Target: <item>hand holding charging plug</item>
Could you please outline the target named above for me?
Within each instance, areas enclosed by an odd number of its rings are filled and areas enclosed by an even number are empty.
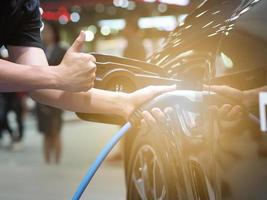
[[[221,105],[216,106],[211,103],[211,108],[215,109],[221,119],[228,121],[234,120],[238,120],[248,116],[250,114],[247,110],[251,105],[251,100],[248,95],[247,91],[241,91],[237,89],[227,86],[211,85],[213,86],[204,85],[204,91],[216,92],[217,100],[221,100],[219,102],[215,101],[214,103],[219,103]],[[141,122],[142,128],[149,129],[154,128],[158,130],[163,127],[166,126],[168,117],[166,114],[172,112],[172,108],[167,108],[163,110],[157,108],[153,108],[149,111],[142,111],[142,118]]]
[[[248,102],[244,92],[234,88],[227,86],[223,85],[211,85],[213,86],[204,85],[204,90],[215,92],[219,94],[229,98],[236,102],[236,104],[232,104],[226,103],[221,106],[222,107],[216,108],[216,109],[220,118],[226,120],[233,120],[240,119],[247,115],[248,113],[245,109],[245,107],[249,107]]]
[[[142,105],[152,99],[164,93],[169,92],[176,90],[176,85],[171,85],[169,86],[149,86],[142,89],[140,89],[132,93],[128,94],[127,93],[126,110],[126,118],[128,119],[135,110]],[[149,120],[149,118],[146,119]]]
[[[60,80],[60,84],[62,84],[62,89],[72,92],[76,92],[87,91],[94,86],[94,82],[96,75],[96,66],[95,61],[96,63],[95,57],[87,53],[82,53],[80,52],[85,41],[85,33],[82,31],[68,50],[65,55],[62,61],[56,69],[57,71],[56,76],[58,76]]]
[[[119,133],[115,134],[102,150],[94,162],[91,166],[78,187],[72,198],[72,200],[79,200],[81,197],[86,188],[92,179],[94,175],[108,154],[115,145],[127,132],[134,124],[129,123],[128,121],[118,132]],[[139,107],[157,96],[166,92],[174,91],[176,89],[176,85],[171,85],[173,86],[149,86],[145,88],[141,89],[129,94],[125,94],[127,97],[127,101],[124,103],[127,103],[125,110],[126,118],[130,119],[131,121],[130,116],[134,116],[135,110]],[[137,117],[136,120],[140,120]]]
[[[152,107],[151,111],[143,111],[142,114],[143,119],[141,121],[141,126],[143,130],[148,130],[152,128],[155,130],[162,132],[166,132],[169,128],[170,123],[169,123],[167,115],[172,113],[173,112],[173,108],[171,107],[167,107],[163,110],[157,107],[153,108]]]

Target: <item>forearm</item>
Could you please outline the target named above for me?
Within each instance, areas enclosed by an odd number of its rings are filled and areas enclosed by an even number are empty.
[[[126,106],[130,106],[127,102],[127,98],[128,98],[127,94],[123,93],[119,93],[107,91],[96,89],[92,89],[87,92],[74,93],[61,91],[51,90],[39,90],[31,93],[31,96],[37,101],[41,103],[49,105],[62,109],[76,112],[89,113],[112,114],[120,115],[126,118],[128,115],[127,111],[131,109]]]
[[[55,73],[51,69],[46,66],[42,67],[30,66],[26,65],[22,65],[14,63],[0,59],[0,91],[3,92],[28,91],[37,89],[50,88],[55,88],[56,86],[56,81]]]
[[[46,89],[44,90],[35,90],[30,93],[33,98],[39,102],[48,105],[62,109],[71,111],[78,112],[109,113],[123,115],[123,110],[121,106],[124,104],[123,98],[117,96],[124,96],[113,92],[110,92],[93,89],[88,92],[75,93],[57,90]],[[36,77],[40,76],[34,70],[38,70],[39,66],[47,66],[44,70],[54,70],[58,67],[49,67],[44,53],[41,49],[33,48],[10,47],[11,57],[15,62],[23,64],[35,65],[36,66],[31,73],[31,76]],[[57,84],[62,84],[62,80]],[[44,79],[45,81],[49,81],[49,79]],[[54,89],[58,89],[56,86]]]
[[[86,92],[75,93],[57,90],[35,90],[30,93],[33,98],[39,102],[48,105],[62,109],[77,112],[91,113],[114,114],[122,116],[125,118],[128,118],[130,114],[134,111],[134,109],[156,96],[166,92],[172,91],[176,89],[175,85],[173,86],[152,86],[142,89],[130,94],[105,91],[96,89],[92,89]],[[11,52],[11,58],[13,58],[15,62],[28,65],[39,66],[47,66],[47,61],[44,53],[41,49],[30,47],[32,48],[22,47],[9,47],[9,51]],[[88,81],[88,74],[92,74],[88,70],[83,69],[81,70],[85,83],[89,82]],[[60,80],[57,84],[63,85],[64,77],[68,78],[68,74],[65,74]],[[32,76],[37,77],[40,75],[35,73]],[[56,87],[53,89],[62,89],[62,87]],[[71,84],[76,84],[71,81],[68,82]],[[45,69],[49,71],[49,66]],[[45,79],[46,82],[50,80]],[[56,66],[51,68],[57,68]],[[77,91],[83,91],[84,89]],[[77,69],[72,73],[76,72]],[[90,78],[94,78],[93,76]]]
[[[126,93],[118,92],[113,92],[104,90],[96,89],[93,88],[85,94],[82,104],[83,102],[85,106],[85,111],[89,113],[95,113],[110,114],[114,114],[122,116],[126,118],[128,115],[127,110],[128,112],[130,104],[129,106],[128,96]]]

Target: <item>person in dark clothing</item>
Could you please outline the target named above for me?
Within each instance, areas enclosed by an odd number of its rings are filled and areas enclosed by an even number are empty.
[[[21,147],[21,143],[23,138],[24,132],[23,112],[24,108],[23,103],[25,94],[24,93],[14,92],[7,92],[5,93],[0,93],[0,139],[2,138],[2,134],[5,130],[9,133],[11,141],[10,146],[10,150],[19,150]],[[16,117],[16,121],[18,129],[14,131],[11,127],[8,118],[8,114],[13,111],[14,112]],[[6,58],[0,58],[3,59],[8,60],[8,54]]]
[[[2,95],[4,99],[5,103],[4,116],[6,122],[6,126],[7,130],[11,133],[14,144],[12,145],[14,145],[17,143],[22,141],[24,133],[23,113],[23,101],[24,95],[20,93],[3,93]],[[9,126],[8,122],[7,121],[7,116],[10,111],[14,111],[16,116],[16,120],[18,127],[17,135],[15,134]]]
[[[3,94],[0,94],[0,140],[1,140],[3,136],[3,133],[6,129],[10,135],[11,139],[12,141],[13,139],[13,131],[10,126],[8,122],[7,117],[8,112],[6,99],[5,99]]]
[[[55,162],[58,164],[60,161],[62,149],[62,145],[60,135],[62,124],[62,110],[45,105],[41,104],[37,104],[37,109],[38,127],[40,132],[44,134],[44,138],[43,149],[45,161],[48,165],[51,161],[51,158],[54,152]],[[43,36],[43,42],[45,47],[45,51],[49,65],[54,66],[59,65],[64,56],[66,50],[60,46],[59,41],[60,43],[60,34],[58,28],[55,24],[51,23],[45,23],[45,25],[42,36]]]

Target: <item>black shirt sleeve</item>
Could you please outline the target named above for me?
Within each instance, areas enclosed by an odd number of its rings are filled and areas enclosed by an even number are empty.
[[[43,25],[39,9],[39,1],[37,0],[28,0],[23,2],[20,8],[20,9],[17,10],[16,14],[12,16],[13,25],[16,25],[15,26],[12,31],[12,33],[8,38],[6,42],[6,45],[24,46],[31,47],[36,47],[43,48],[40,34],[40,30]]]

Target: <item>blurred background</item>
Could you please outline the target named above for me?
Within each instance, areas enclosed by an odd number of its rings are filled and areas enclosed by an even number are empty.
[[[197,0],[193,1],[187,0],[140,0],[136,1],[122,0],[75,0],[58,0],[54,1],[50,0],[41,0],[43,11],[43,19],[56,22],[60,28],[63,41],[70,42],[76,37],[80,30],[86,31],[88,45],[86,45],[86,51],[95,51],[101,53],[105,53],[119,55],[123,55],[123,52],[127,45],[127,33],[125,33],[130,25],[135,32],[134,34],[141,39],[147,54],[151,53],[159,45],[161,40],[169,33],[167,32],[174,30],[178,24],[183,22],[188,13],[201,1]]]
[[[26,93],[2,93],[0,97],[0,121],[1,125],[0,136],[0,199],[11,200],[27,200],[31,199],[48,200],[70,199],[81,179],[101,149],[111,136],[118,130],[119,126],[82,121],[77,118],[74,113],[64,112],[42,105],[38,105],[28,97]],[[160,46],[168,34],[181,24],[189,13],[203,1],[199,0],[139,0],[133,1],[125,0],[41,0],[41,11],[44,24],[42,31],[45,52],[51,65],[55,65],[60,62],[65,51],[77,36],[82,29],[86,34],[86,44],[83,51],[109,54],[134,58],[143,60]],[[98,172],[84,195],[84,199],[108,199],[121,200],[125,199],[124,171],[119,148],[116,148]],[[8,52],[2,47],[0,51],[0,57],[8,59]]]

